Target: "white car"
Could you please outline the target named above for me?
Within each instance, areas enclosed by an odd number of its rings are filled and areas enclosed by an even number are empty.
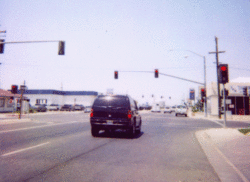
[[[187,107],[186,106],[178,105],[176,108],[175,112],[175,116],[181,115],[185,115],[183,116],[187,117]]]
[[[52,111],[58,111],[60,108],[61,107],[57,104],[51,104],[48,106],[46,106],[47,110]]]
[[[90,113],[91,111],[91,106],[87,106],[84,110],[84,113]]]
[[[172,111],[172,108],[168,106],[166,108],[165,106],[164,113],[170,113],[171,115]]]

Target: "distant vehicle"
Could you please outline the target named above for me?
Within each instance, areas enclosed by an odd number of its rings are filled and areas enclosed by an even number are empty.
[[[76,104],[73,106],[73,110],[76,111],[80,111],[84,110],[84,109],[83,105]]]
[[[126,95],[99,95],[95,100],[93,104],[90,116],[91,130],[92,136],[98,136],[100,130],[110,131],[118,129],[123,129],[127,131],[130,137],[134,137],[136,133],[140,133],[141,131],[141,126],[142,124],[141,117],[139,114],[136,102],[130,96]]]
[[[175,116],[181,115],[185,115],[183,116],[187,117],[187,107],[186,106],[178,105],[176,108],[175,112]]]
[[[60,110],[61,111],[73,111],[73,106],[69,104],[66,104],[62,106]]]
[[[46,112],[47,110],[46,106],[48,105],[45,104],[36,104],[34,107],[34,109],[38,112]]]
[[[164,113],[172,113],[172,108],[168,106],[164,108]]]
[[[159,104],[154,104],[152,107],[151,112],[156,112],[160,113],[161,112]]]
[[[47,109],[50,111],[58,111],[60,108],[61,107],[57,104],[49,104],[51,105],[47,106]]]
[[[90,113],[91,111],[91,106],[87,106],[86,108],[85,106],[84,113]]]
[[[175,112],[176,108],[176,106],[172,106],[171,109],[172,112]]]
[[[141,106],[140,105],[139,110],[151,110],[153,108],[150,106]]]

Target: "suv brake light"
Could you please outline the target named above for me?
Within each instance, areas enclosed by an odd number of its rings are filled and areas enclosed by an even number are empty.
[[[91,109],[90,117],[93,117],[93,109]]]
[[[129,109],[128,114],[128,118],[131,119],[132,117],[132,113]]]

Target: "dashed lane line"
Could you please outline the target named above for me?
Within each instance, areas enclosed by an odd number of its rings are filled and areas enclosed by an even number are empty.
[[[22,149],[14,151],[1,155],[3,157],[18,153],[32,149],[43,146],[44,145],[46,145],[50,143],[51,142],[48,142],[44,143],[34,146]]]
[[[53,124],[38,126],[32,127],[22,128],[10,130],[0,131],[0,134],[5,133],[19,131],[27,130],[40,128],[47,127],[55,126],[59,125],[70,124],[78,122],[79,121],[70,121],[72,122],[63,123]]]

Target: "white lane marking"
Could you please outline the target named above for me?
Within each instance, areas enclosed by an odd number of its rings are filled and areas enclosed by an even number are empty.
[[[78,122],[79,121],[71,121],[73,122],[64,123],[52,124],[40,126],[30,127],[26,128],[22,128],[10,130],[0,131],[0,135],[2,133],[6,133],[10,132],[19,131],[33,129],[45,127],[49,127],[57,125],[70,124]]]
[[[39,147],[41,147],[41,146],[49,144],[51,142],[47,142],[45,143],[44,143],[34,146],[22,149],[7,153],[2,155],[2,157],[8,156],[14,154],[28,150]]]

